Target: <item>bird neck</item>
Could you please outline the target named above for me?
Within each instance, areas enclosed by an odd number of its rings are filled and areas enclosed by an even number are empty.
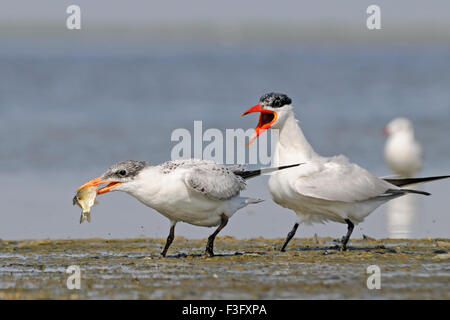
[[[295,117],[294,113],[291,110],[279,131],[279,137],[275,153],[276,158],[275,161],[280,165],[285,165],[294,161],[307,161],[318,156],[305,137],[302,130],[298,124],[298,121]]]

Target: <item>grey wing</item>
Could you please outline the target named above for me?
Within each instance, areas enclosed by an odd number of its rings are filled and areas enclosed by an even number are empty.
[[[227,166],[226,168],[233,172],[233,173],[237,172],[241,172],[245,170],[246,169],[246,165],[240,164],[236,165]]]
[[[209,163],[189,169],[185,177],[185,181],[188,187],[212,199],[219,200],[227,200],[239,195],[240,191],[245,189],[246,185],[245,180],[240,177],[235,175],[232,171],[223,166]]]
[[[331,161],[325,164],[321,170],[306,177],[300,177],[294,181],[294,189],[302,195],[327,200],[334,201],[351,202],[362,201],[377,197],[384,196],[389,194],[388,190],[395,190],[399,188],[397,187],[371,174],[371,173],[355,164],[350,163],[344,158],[339,157],[335,158],[331,158]]]
[[[161,164],[160,167],[163,173],[167,174],[172,172],[175,170],[183,168],[193,168],[198,167],[204,165],[214,165],[216,164],[212,161],[208,160],[194,159],[177,159],[179,160],[175,160],[167,161]]]

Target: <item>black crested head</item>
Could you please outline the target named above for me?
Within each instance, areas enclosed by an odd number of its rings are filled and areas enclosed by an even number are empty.
[[[261,97],[259,103],[264,106],[268,107],[277,108],[283,107],[285,105],[290,105],[292,101],[286,94],[278,93],[270,92],[272,93],[267,93],[262,96]]]
[[[106,180],[110,179],[114,180],[125,179],[132,179],[140,173],[145,167],[146,167],[150,164],[144,161],[126,160],[128,161],[123,161],[115,164],[109,168],[107,172],[106,171],[102,177],[102,179]]]

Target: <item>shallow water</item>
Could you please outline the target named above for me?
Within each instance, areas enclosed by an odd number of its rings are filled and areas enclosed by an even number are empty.
[[[334,248],[336,243],[330,238],[298,239],[293,240],[284,254],[275,249],[281,244],[282,239],[255,239],[239,241],[229,237],[218,237],[215,243],[216,257],[208,258],[203,256],[205,241],[176,238],[165,259],[158,256],[164,243],[162,239],[150,239],[106,240],[101,239],[69,240],[4,241],[0,243],[0,298],[7,299],[230,299],[450,299],[448,288],[450,265],[448,258],[442,258],[450,245],[448,241],[436,240],[352,240],[348,251],[340,252]],[[71,265],[78,265],[81,271],[81,290],[68,290],[66,284],[68,276],[65,269]],[[381,272],[381,289],[369,290],[366,286],[368,265],[377,265]]]

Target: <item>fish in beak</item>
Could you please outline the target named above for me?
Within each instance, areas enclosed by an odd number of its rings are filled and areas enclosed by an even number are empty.
[[[92,206],[97,203],[95,199],[96,199],[97,193],[97,187],[89,187],[79,190],[73,199],[73,205],[78,205],[82,210],[81,216],[80,219],[80,223],[82,223],[86,219],[89,223],[91,220],[90,212]]]
[[[240,116],[244,116],[250,113],[259,112],[260,112],[259,120],[253,136],[252,136],[248,145],[249,146],[253,141],[259,137],[259,135],[265,131],[270,128],[277,119],[277,113],[274,111],[262,108],[260,104],[257,104],[249,109]]]
[[[100,176],[96,178],[91,180],[81,186],[77,189],[77,192],[85,188],[99,186],[97,185],[107,184],[106,186],[97,190],[97,194],[103,194],[109,192],[115,187],[116,187],[122,183],[123,182],[115,181],[110,181],[102,180]]]

